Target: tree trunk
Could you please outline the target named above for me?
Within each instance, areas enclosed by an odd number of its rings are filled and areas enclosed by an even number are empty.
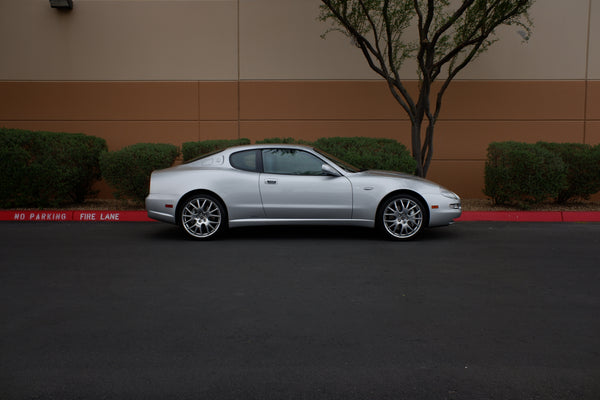
[[[416,175],[420,177],[425,177],[426,172],[423,167],[422,159],[421,136],[421,125],[422,121],[413,120],[411,126],[411,133],[412,153],[413,157],[417,164],[416,171]]]
[[[426,137],[425,142],[423,146],[422,155],[423,156],[422,160],[423,169],[423,173],[422,177],[426,177],[427,175],[432,158],[433,152],[433,135],[434,131],[435,121],[430,121],[427,127],[426,133]]]

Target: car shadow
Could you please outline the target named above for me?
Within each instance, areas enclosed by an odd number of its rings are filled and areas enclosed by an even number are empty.
[[[285,239],[351,239],[368,240],[380,238],[376,231],[366,228],[350,227],[328,226],[265,226],[263,227],[243,227],[231,229],[227,232],[226,238],[234,240],[257,239],[266,239],[270,240]]]
[[[272,241],[293,239],[298,240],[349,240],[394,242],[386,238],[380,233],[374,229],[357,227],[327,226],[262,226],[260,227],[241,227],[229,229],[226,233],[215,240],[235,241],[264,240]],[[155,230],[147,235],[151,238],[161,240],[170,240],[179,241],[184,240],[195,241],[185,235],[181,229],[172,225],[159,224]],[[452,230],[442,227],[423,231],[417,240],[441,240],[452,237]]]

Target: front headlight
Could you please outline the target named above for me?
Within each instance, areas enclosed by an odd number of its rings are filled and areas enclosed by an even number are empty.
[[[457,201],[450,204],[449,203],[449,208],[459,210],[461,209],[461,204],[460,197],[455,193],[444,188],[441,188],[440,191],[441,195],[452,200],[453,200]]]
[[[460,200],[460,198],[458,195],[451,191],[442,188],[440,191],[441,195],[448,198],[455,200]]]

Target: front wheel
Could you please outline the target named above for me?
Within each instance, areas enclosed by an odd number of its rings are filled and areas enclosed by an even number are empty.
[[[419,235],[425,227],[426,221],[426,210],[421,201],[412,196],[405,194],[399,194],[384,200],[377,213],[377,224],[380,230],[389,238],[395,240],[408,240],[413,239]]]
[[[215,237],[226,229],[226,213],[225,208],[220,201],[209,195],[203,194],[197,194],[184,199],[179,216],[179,222],[181,227],[188,236],[194,239],[205,240],[210,239]]]

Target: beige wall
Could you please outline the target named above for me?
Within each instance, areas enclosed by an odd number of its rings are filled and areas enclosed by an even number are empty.
[[[75,0],[73,11],[63,12],[50,8],[48,0],[0,0],[0,45],[3,61],[0,66],[0,79],[15,80],[192,80],[196,79],[219,80],[237,79],[237,2],[233,0],[206,1],[202,0],[185,1],[175,0],[114,1],[108,0]]]
[[[0,80],[264,80],[377,79],[376,75],[366,65],[359,50],[339,33],[330,33],[325,41],[319,37],[328,27],[317,20],[319,0],[74,0],[74,9],[68,13],[49,8],[48,0],[0,0],[0,46],[3,61],[0,65]],[[534,34],[528,44],[522,44],[516,26],[499,30],[501,40],[463,73],[459,79],[510,80],[550,80],[587,79],[600,79],[600,6],[597,0],[539,0],[533,6]],[[416,77],[413,64],[403,69],[403,76],[408,80]]]
[[[369,69],[361,54],[344,36],[332,32],[325,41],[319,37],[327,28],[317,20],[319,0],[74,0],[75,9],[65,13],[50,8],[47,0],[0,1],[0,126],[84,133],[106,138],[112,150],[138,142],[165,142],[177,144],[197,140],[245,137],[254,140],[277,136],[310,139],[325,136],[358,136],[391,137],[410,145],[408,118],[389,94],[385,84]],[[465,71],[449,90],[436,133],[434,158],[429,177],[459,192],[463,197],[481,197],[486,147],[492,141],[507,140],[600,143],[600,6],[596,0],[539,0],[532,11],[535,24],[533,39],[524,45],[515,28],[502,29],[500,41]],[[402,71],[410,88],[415,89],[414,68],[409,65]]]
[[[595,80],[600,80],[600,44],[599,46],[600,38],[600,3],[596,0],[590,0],[590,12],[589,17],[590,21],[589,26],[589,37],[588,42],[589,55],[588,68],[588,79]]]
[[[325,41],[318,38],[328,27],[317,20],[319,0],[258,0],[242,1],[240,7],[240,66],[242,79],[372,79],[377,76],[369,69],[360,51],[338,32],[330,33]],[[535,24],[534,34],[528,43],[524,44],[516,26],[499,29],[499,41],[461,74],[460,79],[517,80],[585,79],[588,26],[589,0],[540,0],[535,3],[531,13]],[[402,71],[402,76],[407,79],[417,78],[415,63],[408,63]],[[593,42],[598,43],[600,32],[594,29],[595,40],[590,41],[590,49],[595,49]],[[600,20],[596,17],[592,22],[598,26]],[[600,68],[600,60],[596,61]]]

